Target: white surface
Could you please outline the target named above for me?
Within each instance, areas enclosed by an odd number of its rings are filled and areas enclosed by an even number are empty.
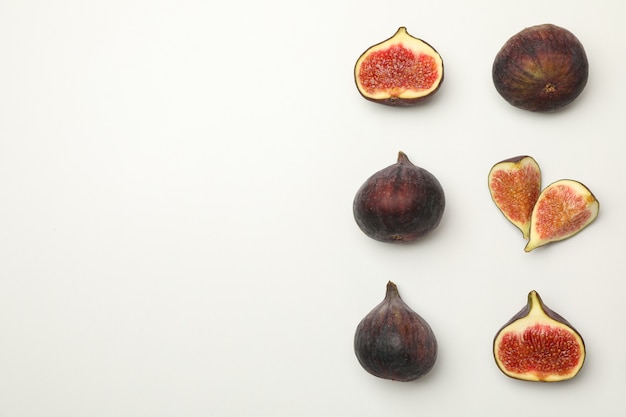
[[[626,94],[623,2],[542,1],[508,2],[356,2],[69,1],[11,1],[0,3],[0,271],[0,416],[317,416],[324,415],[393,416],[525,415],[534,408],[545,415],[618,415],[626,383],[623,248],[625,199],[623,98]],[[560,114],[540,115],[513,109],[497,95],[490,78],[494,55],[509,36],[527,26],[547,22],[567,27],[584,43],[591,66],[588,86],[576,102]],[[525,254],[522,235],[502,217],[490,199],[485,180],[492,163],[519,154],[531,154],[541,165],[545,184],[561,178],[573,178],[587,184],[602,204],[598,220],[575,238]],[[399,149],[439,178],[447,194],[447,210],[438,230],[418,244],[401,247],[374,242],[359,231],[352,217],[352,197],[371,173],[394,162]],[[548,305],[566,317],[582,333],[588,348],[587,362],[575,381],[552,385],[518,382],[501,375],[491,356],[491,343],[497,329],[524,305],[529,290],[536,289]],[[372,377],[359,367],[352,349],[353,332],[360,319],[383,298],[386,281],[395,280],[405,301],[428,320],[439,338],[440,354],[433,372],[415,383],[396,383]],[[416,109],[388,108],[362,100],[352,83],[352,65],[363,50],[392,35],[401,24],[439,50],[445,62],[446,78],[436,97]]]

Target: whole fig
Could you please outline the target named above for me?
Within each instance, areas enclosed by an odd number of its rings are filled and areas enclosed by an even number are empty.
[[[412,164],[404,152],[400,151],[396,163],[377,172],[367,179],[357,192],[353,202],[353,213],[357,224],[366,235],[376,240],[384,242],[412,242],[432,231],[440,224],[445,208],[445,197],[443,189],[436,177],[425,169]]]
[[[588,60],[583,45],[575,35],[566,29],[552,24],[543,24],[526,28],[513,36],[505,43],[494,59],[492,70],[493,81],[497,91],[510,104],[521,109],[538,112],[550,112],[560,109],[573,101],[581,94],[587,83],[589,68]]]
[[[394,283],[389,281],[387,286],[385,299],[371,311],[359,324],[356,331],[354,341],[354,348],[358,361],[365,370],[371,374],[381,378],[404,382],[415,380],[427,374],[434,366],[437,356],[438,347],[436,338],[428,323],[402,300]]]

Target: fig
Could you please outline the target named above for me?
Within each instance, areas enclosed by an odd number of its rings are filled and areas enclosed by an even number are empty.
[[[432,231],[439,225],[445,209],[445,198],[443,188],[435,176],[428,171],[413,164],[404,152],[399,151],[397,162],[377,172],[367,179],[357,192],[353,202],[353,213],[357,224],[366,235],[381,242],[398,242],[405,243],[412,242]]]
[[[356,85],[361,95],[366,99],[378,103],[395,106],[404,106],[413,105],[433,95],[440,87],[443,80],[443,62],[441,56],[431,45],[420,39],[410,35],[405,27],[400,27],[392,37],[367,49],[358,59],[355,65],[354,74]]]
[[[584,341],[579,333],[562,317],[550,309],[545,305],[537,292],[533,290],[529,293],[527,304],[498,331],[493,341],[493,352],[497,366],[505,375],[517,379],[529,381],[556,382],[570,379],[577,375],[583,365],[586,353]]]
[[[541,191],[541,174],[539,166],[531,156],[517,156],[499,162],[492,167],[488,176],[488,184],[493,201],[506,218],[522,232],[524,238],[528,239],[530,228],[532,211]]]
[[[597,218],[599,211],[599,202],[588,188],[583,184],[577,181],[564,179],[555,182],[547,186],[541,193],[533,209],[528,243],[525,248],[526,253],[549,243],[566,239],[578,233]]]
[[[499,94],[512,105],[521,109],[538,112],[550,112],[560,109],[575,100],[585,88],[588,77],[588,60],[583,46],[576,36],[566,29],[552,24],[543,24],[526,28],[513,36],[506,42],[497,54],[493,63],[492,74],[494,85]]]
[[[358,325],[355,333],[354,344],[354,351],[359,362],[364,369],[371,374],[380,378],[403,382],[415,380],[427,374],[433,367],[437,357],[438,347],[436,338],[429,324],[406,304],[400,297],[396,284],[389,281],[386,288],[386,294],[384,300],[368,313]]]

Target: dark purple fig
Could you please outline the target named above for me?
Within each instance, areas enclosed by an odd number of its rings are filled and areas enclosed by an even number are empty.
[[[385,299],[369,313],[359,324],[355,333],[354,346],[355,353],[359,362],[366,371],[373,375],[381,378],[404,382],[415,380],[427,374],[434,366],[437,356],[438,348],[436,338],[429,324],[402,300],[394,283],[389,281],[387,286]]]
[[[509,39],[497,54],[492,67],[493,82],[498,93],[513,106],[530,111],[543,112],[555,111],[570,103],[580,95],[586,85],[588,77],[588,60],[582,44],[570,31],[552,24],[544,24],[526,28]]]
[[[357,224],[365,234],[376,240],[384,242],[411,242],[425,235],[435,229],[439,224],[443,215],[445,206],[445,199],[444,192],[440,183],[430,172],[411,163],[406,155],[400,150],[396,163],[375,173],[362,185],[356,194],[353,204],[353,213]]]

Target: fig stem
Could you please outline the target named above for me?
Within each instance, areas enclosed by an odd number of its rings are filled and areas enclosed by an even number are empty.
[[[393,36],[396,36],[401,33],[406,34],[408,34],[408,32],[406,27],[402,26],[401,28],[400,26],[398,30],[397,30],[395,35]]]
[[[545,313],[543,302],[541,298],[538,293],[533,289],[528,295],[528,307],[529,309],[527,315],[529,316],[535,314],[544,315]]]
[[[396,298],[400,298],[400,296],[397,287],[395,283],[389,280],[387,285],[386,292],[386,298],[391,298],[395,297]]]
[[[399,151],[398,156],[397,162],[401,164],[412,164],[408,157],[403,151]]]
[[[529,306],[536,306],[541,304],[541,300],[539,296],[535,290],[533,290],[529,292],[528,297],[528,302]]]

